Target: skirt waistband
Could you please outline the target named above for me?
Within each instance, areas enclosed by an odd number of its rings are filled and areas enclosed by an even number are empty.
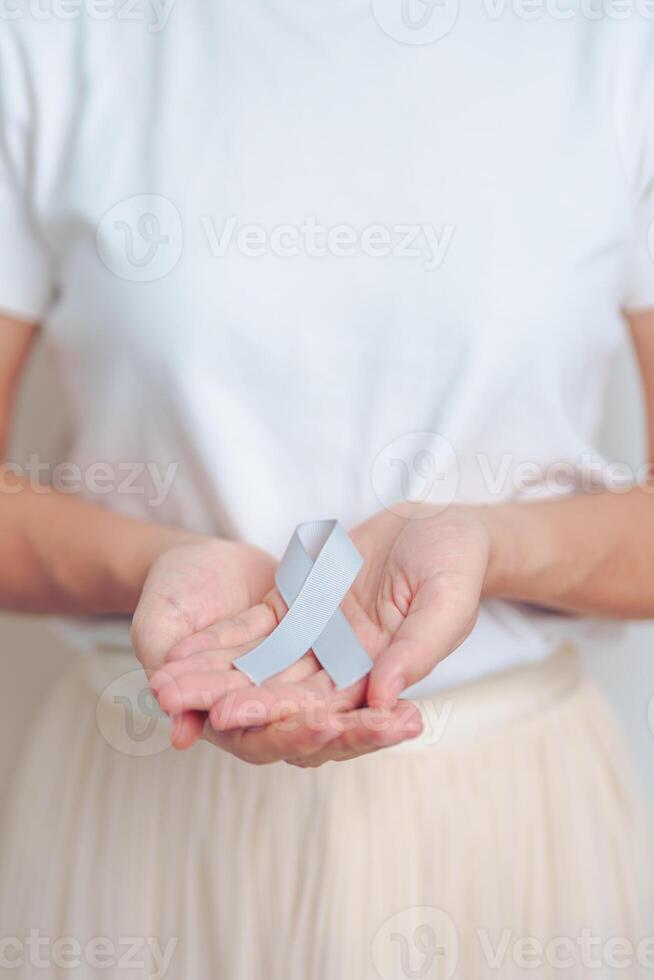
[[[565,645],[544,660],[494,674],[486,678],[440,692],[432,698],[413,701],[421,712],[424,727],[420,736],[395,747],[389,751],[407,751],[438,745],[471,741],[511,724],[523,721],[563,701],[577,690],[586,676],[578,650],[573,645]]]
[[[432,698],[413,700],[423,718],[423,731],[419,736],[387,750],[393,752],[410,751],[456,743],[469,742],[515,723],[522,722],[563,701],[574,693],[586,676],[578,650],[573,645],[566,645],[544,660],[497,673],[477,681],[441,691]],[[133,655],[117,651],[113,653],[97,653],[81,657],[76,669],[81,669],[89,686],[98,698],[103,712],[120,716],[128,703],[134,716],[144,715],[153,719],[163,719],[163,715],[150,694],[146,677]]]

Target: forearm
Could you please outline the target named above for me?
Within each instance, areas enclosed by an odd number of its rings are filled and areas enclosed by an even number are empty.
[[[654,494],[646,488],[634,488],[625,493],[588,494],[541,502],[512,503],[476,509],[488,528],[491,542],[491,555],[485,595],[523,601],[566,612],[622,618],[654,618]]]
[[[74,613],[83,614],[130,615],[136,607],[144,580],[152,562],[162,551],[189,536],[176,529],[126,518],[72,496],[44,488],[37,491],[3,471],[3,489],[0,493],[0,607],[17,611]]]

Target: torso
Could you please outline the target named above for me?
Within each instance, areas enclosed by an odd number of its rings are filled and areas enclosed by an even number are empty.
[[[141,459],[180,466],[165,504],[151,508],[144,496],[112,494],[102,500],[131,513],[252,540],[279,553],[299,520],[335,516],[349,526],[405,493],[424,494],[424,474],[412,470],[423,433],[437,433],[451,449],[437,463],[458,469],[458,480],[434,480],[426,490],[463,501],[504,499],[517,493],[522,464],[578,463],[585,454],[596,455],[593,439],[609,357],[625,340],[622,316],[633,239],[636,172],[647,135],[641,117],[621,118],[620,101],[654,83],[654,28],[604,21],[523,20],[508,11],[494,21],[483,8],[462,10],[448,35],[430,44],[401,43],[382,29],[368,0],[178,3],[162,31],[118,19],[18,26],[29,39],[30,71],[44,109],[36,127],[35,209],[40,229],[56,261],[57,298],[46,317],[46,339],[69,388],[78,428],[72,455],[79,463]],[[491,603],[468,644],[442,672],[448,684],[546,651],[551,643],[539,620]],[[235,241],[247,225],[254,227],[241,250]],[[333,230],[326,256],[324,228]],[[231,226],[231,246],[219,254]]]

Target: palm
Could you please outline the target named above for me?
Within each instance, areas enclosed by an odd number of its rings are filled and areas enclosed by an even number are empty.
[[[146,671],[152,671],[162,666],[170,650],[190,643],[189,653],[196,639],[259,602],[270,588],[274,578],[275,561],[264,552],[240,543],[198,537],[166,552],[155,562],[144,585],[140,601],[133,618],[132,637],[135,651]]]
[[[234,619],[197,632],[172,649],[166,668],[153,677],[153,688],[166,711],[209,710],[212,725],[220,731],[262,724],[310,705],[346,711],[373,700],[391,704],[403,688],[424,675],[463,640],[474,623],[488,557],[487,540],[479,525],[458,513],[417,520],[401,518],[385,511],[356,528],[351,535],[364,559],[364,567],[343,604],[343,611],[366,650],[376,662],[370,681],[364,680],[339,693],[311,653],[290,668],[256,689],[232,662],[273,630],[286,607],[275,589],[263,603]]]

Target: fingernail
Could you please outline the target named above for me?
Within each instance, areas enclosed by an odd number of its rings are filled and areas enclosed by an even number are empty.
[[[184,728],[184,721],[183,717],[178,715],[172,718],[171,723],[171,739],[173,742],[178,740],[180,738]]]
[[[155,697],[159,697],[163,689],[171,683],[172,677],[165,671],[161,670],[156,672],[150,679],[149,683]]]
[[[411,722],[406,725],[405,732],[408,739],[414,738],[420,735],[423,731],[423,727],[422,722]]]

